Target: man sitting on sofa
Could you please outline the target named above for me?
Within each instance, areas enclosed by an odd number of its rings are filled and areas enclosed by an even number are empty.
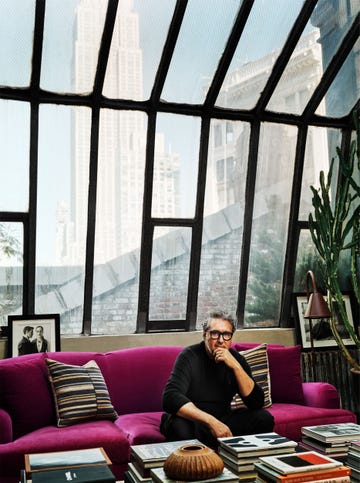
[[[230,348],[233,334],[235,330],[235,323],[232,317],[222,312],[212,312],[203,328],[203,339],[200,343],[187,347],[179,354],[163,393],[163,408],[165,412],[162,417],[160,429],[168,440],[175,440],[197,439],[211,447],[217,447],[217,437],[226,437],[267,432],[272,432],[274,425],[273,416],[263,407],[264,399],[263,390],[255,383],[249,366],[242,355]],[[231,410],[230,405],[232,398],[238,392],[247,408]]]

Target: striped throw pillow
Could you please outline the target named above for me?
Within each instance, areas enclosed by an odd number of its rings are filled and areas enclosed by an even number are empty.
[[[270,379],[268,364],[267,344],[261,344],[259,346],[240,352],[245,358],[251,368],[253,377],[257,383],[264,391],[264,408],[272,406]],[[236,394],[231,402],[231,409],[238,409],[246,407],[242,399],[239,394]]]
[[[49,374],[49,378],[54,396],[58,427],[64,427],[88,420],[98,420],[102,419],[115,420],[118,416],[111,402],[107,387],[101,371],[95,361],[90,361],[83,366],[77,366],[61,363],[57,361],[49,359],[45,359]]]

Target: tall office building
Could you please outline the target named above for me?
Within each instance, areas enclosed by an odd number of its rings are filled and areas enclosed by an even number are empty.
[[[250,130],[250,123],[214,120],[211,126],[208,166],[206,209],[207,214],[218,211],[233,203],[244,202]],[[320,32],[315,28],[300,40],[289,62],[288,66],[271,99],[267,108],[275,111],[301,113],[323,73],[321,47],[319,43]],[[259,155],[262,177],[258,176],[256,188],[260,199],[261,193],[269,197],[273,194],[281,197],[289,191],[289,181],[293,177],[289,173],[289,166],[294,162],[296,138],[297,132],[289,125],[267,123],[266,130],[263,124],[260,140]],[[258,93],[258,85],[265,85],[279,51],[275,51],[255,61],[234,70],[226,77],[218,102],[239,108],[248,108],[256,105]],[[304,174],[304,185],[309,186],[317,178],[320,170],[327,170],[329,165],[328,146],[329,142],[325,130],[318,130],[316,138],[309,132],[306,157],[308,164]],[[308,212],[311,208],[311,193],[310,188],[303,197],[304,210]],[[324,104],[322,101],[319,108],[319,113],[324,113]],[[289,153],[293,153],[293,157],[289,159]]]
[[[103,263],[140,246],[145,160],[146,132],[146,114],[138,111],[122,111],[105,109],[100,112],[96,223],[95,263]],[[117,16],[106,73],[103,91],[105,97],[141,100],[143,87],[142,56],[139,31],[139,16],[133,9],[133,0],[120,0],[118,7]],[[57,252],[69,254],[63,263],[82,264],[85,254],[87,221],[91,118],[88,108],[77,108],[74,115],[74,141],[72,179],[72,193],[70,221],[73,225],[74,240],[71,246]],[[74,76],[75,92],[86,92],[93,87],[87,84],[95,74],[98,58],[98,53],[106,12],[107,0],[81,0],[78,6],[75,30]],[[161,206],[166,207],[166,216],[175,216],[179,210],[176,194],[176,188],[179,178],[179,159],[177,154],[166,152],[166,145],[162,139],[156,141],[156,159],[154,177],[157,181],[153,202],[158,211]]]

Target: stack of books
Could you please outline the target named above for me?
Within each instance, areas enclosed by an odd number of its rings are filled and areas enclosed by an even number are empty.
[[[66,451],[43,453],[29,454],[25,454],[25,470],[21,474],[21,483],[31,480],[32,483],[65,483],[71,481],[75,481],[78,483],[115,483],[115,477],[109,467],[112,463],[103,448],[92,448],[90,449],[82,449],[71,451]]]
[[[346,460],[346,464],[351,470],[351,481],[355,483],[360,483],[360,441],[355,441],[351,442],[349,448]]]
[[[151,469],[155,468],[162,467],[167,457],[180,446],[187,444],[201,444],[199,440],[195,439],[187,440],[149,444],[133,445],[130,448],[130,461],[128,465],[128,469],[125,473],[124,478],[125,483],[149,483],[153,480],[150,474]]]
[[[301,452],[290,455],[280,455],[260,457],[258,462],[254,463],[257,475],[255,481],[257,483],[302,483],[306,482],[327,483],[346,483],[350,482],[351,470],[340,462],[314,451],[308,452]]]
[[[346,457],[351,442],[353,441],[360,440],[360,425],[353,423],[340,423],[338,424],[332,424],[316,426],[306,426],[302,428],[302,439],[300,446],[305,450],[314,450],[322,454],[328,455],[335,458],[342,458]]]
[[[239,477],[233,473],[225,467],[223,470],[223,472],[216,476],[209,479],[196,480],[192,480],[191,483],[239,483]],[[154,483],[181,483],[177,480],[174,480],[167,477],[163,467],[159,467],[157,468],[153,468],[150,472],[151,478]],[[183,483],[189,483],[188,481]]]
[[[256,476],[254,465],[260,456],[289,453],[294,453],[297,447],[297,443],[274,432],[258,434],[219,438],[219,447],[218,451],[226,467],[236,474],[241,482],[254,481]]]

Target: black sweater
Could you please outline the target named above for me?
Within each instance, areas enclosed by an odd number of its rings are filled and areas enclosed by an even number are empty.
[[[172,372],[163,392],[163,408],[165,412],[175,415],[184,404],[192,402],[199,408],[216,417],[220,417],[229,411],[232,398],[238,391],[237,381],[232,370],[224,362],[217,363],[209,357],[205,347],[204,341],[186,348],[177,356]],[[262,389],[255,383],[253,390],[248,396],[242,398],[246,406],[251,409],[260,409],[264,403],[264,394]],[[231,353],[251,377],[251,370],[244,357],[235,350],[230,349]]]

